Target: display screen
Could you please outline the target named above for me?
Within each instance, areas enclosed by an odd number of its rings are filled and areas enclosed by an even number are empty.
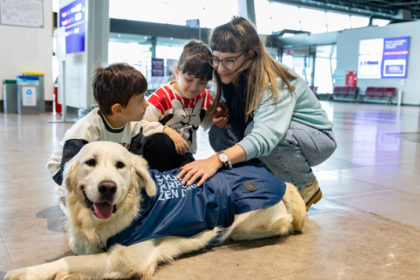
[[[60,27],[65,27],[66,45],[66,54],[81,52],[85,52],[85,15],[86,11],[85,0],[76,0],[70,4],[60,9],[60,20],[59,18]]]
[[[399,37],[397,38],[385,38],[379,39],[361,40],[359,46],[358,75],[358,79],[371,79],[394,78],[407,78],[407,64],[409,49],[409,43],[410,37]]]

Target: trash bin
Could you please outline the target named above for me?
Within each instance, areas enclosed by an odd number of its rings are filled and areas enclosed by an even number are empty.
[[[27,114],[39,114],[39,108],[38,106],[40,102],[39,93],[39,76],[17,76],[17,94],[18,98],[17,102],[18,110],[18,114],[24,115]]]
[[[39,99],[38,108],[40,113],[44,113],[46,112],[45,105],[45,96],[44,77],[44,73],[38,72],[24,72],[23,75],[28,76],[38,76],[39,78],[39,92],[38,97],[39,95],[38,101]]]
[[[3,101],[4,113],[18,113],[17,104],[18,104],[17,99],[17,87],[16,80],[3,80]]]

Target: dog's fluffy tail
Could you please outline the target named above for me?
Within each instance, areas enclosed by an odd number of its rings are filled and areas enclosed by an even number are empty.
[[[288,212],[292,215],[293,219],[292,225],[294,230],[297,231],[302,232],[306,222],[306,206],[302,198],[298,192],[296,187],[290,183],[286,183],[286,192],[283,198],[283,200]]]

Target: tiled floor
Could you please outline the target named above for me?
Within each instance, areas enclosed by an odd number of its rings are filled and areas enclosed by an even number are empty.
[[[420,220],[417,216],[420,211],[420,166],[419,107],[402,107],[378,105],[335,103],[322,102],[323,107],[335,124],[334,130],[338,143],[338,149],[331,158],[314,169],[324,195],[324,199],[308,212],[308,223],[305,233],[285,238],[273,238],[248,242],[234,242],[222,247],[183,257],[171,264],[162,266],[153,279],[366,279],[420,279]],[[51,115],[23,116],[0,114],[0,278],[11,269],[48,262],[73,254],[68,246],[68,241],[60,226],[63,215],[58,207],[59,195],[45,167],[47,159],[71,124],[50,124]],[[204,158],[213,153],[207,141],[205,132],[201,131],[198,158]]]

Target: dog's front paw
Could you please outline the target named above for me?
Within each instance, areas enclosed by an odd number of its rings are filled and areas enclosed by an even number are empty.
[[[15,270],[10,272],[5,276],[5,280],[33,280],[37,279],[35,276],[30,274],[29,272],[29,268],[23,268],[21,269]]]
[[[36,266],[23,268],[9,272],[5,277],[5,280],[40,280],[40,279],[44,280],[63,279],[67,279],[64,274],[68,272],[61,266],[59,262],[53,262],[45,264]]]

